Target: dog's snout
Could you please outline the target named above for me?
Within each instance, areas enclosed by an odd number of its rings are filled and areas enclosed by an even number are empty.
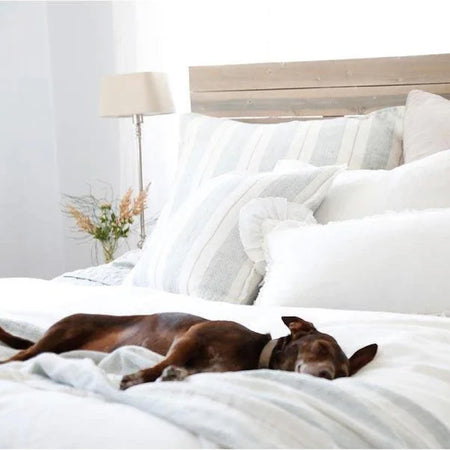
[[[334,369],[328,363],[327,365],[323,364],[316,364],[306,363],[302,362],[302,364],[297,363],[295,367],[295,371],[301,373],[308,374],[313,376],[331,380],[334,378]]]
[[[332,375],[330,371],[326,370],[321,370],[317,375],[318,377],[327,379],[331,380],[332,379]]]

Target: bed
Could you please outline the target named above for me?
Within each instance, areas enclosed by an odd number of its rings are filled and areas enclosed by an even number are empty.
[[[118,388],[121,376],[156,363],[162,356],[140,347],[126,346],[110,354],[82,351],[41,355],[28,361],[0,365],[0,448],[450,448],[450,287],[448,283],[450,215],[449,189],[450,151],[440,141],[425,158],[403,152],[403,110],[409,92],[427,91],[443,110],[450,95],[450,54],[411,57],[190,68],[192,115],[181,125],[187,131],[177,189],[142,252],[133,252],[112,264],[65,274],[52,281],[29,279],[0,279],[0,327],[34,341],[54,322],[72,313],[145,314],[167,311],[189,312],[211,319],[235,320],[256,331],[278,337],[287,334],[280,316],[298,316],[314,323],[318,329],[334,336],[348,355],[364,345],[376,342],[380,348],[375,359],[353,377],[328,380],[295,373],[266,370],[194,375],[182,382],[146,383],[121,392]],[[0,344],[0,361],[16,352]],[[388,122],[389,143],[378,131]],[[229,174],[230,156],[242,150]],[[374,158],[372,150],[382,145],[388,150]],[[219,276],[212,277],[209,267],[224,267]],[[205,220],[199,224],[199,212],[206,207]],[[252,144],[252,157],[242,157]],[[334,119],[323,127],[322,117]],[[265,195],[255,195],[257,185]],[[330,253],[339,265],[330,264]],[[390,113],[376,111],[389,106]],[[373,261],[383,262],[382,271]],[[354,170],[344,170],[342,162]]]

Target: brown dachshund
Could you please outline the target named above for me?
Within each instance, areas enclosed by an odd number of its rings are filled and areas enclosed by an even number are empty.
[[[189,375],[201,372],[218,372],[248,370],[262,368],[300,372],[329,379],[351,376],[373,359],[377,351],[377,344],[372,344],[360,349],[348,359],[334,338],[317,330],[313,324],[296,317],[281,317],[290,331],[289,335],[273,340],[270,335],[257,333],[235,322],[227,321],[211,321],[197,316],[181,313],[162,313],[153,315],[119,316],[78,314],[67,317],[54,324],[37,343],[13,336],[0,328],[0,340],[14,348],[22,350],[4,363],[12,361],[24,361],[43,352],[60,353],[73,350],[90,350],[110,352],[124,345],[142,346],[165,356],[164,360],[155,366],[123,377],[120,389],[125,389],[137,384],[154,381],[158,378],[163,381],[182,380]]]

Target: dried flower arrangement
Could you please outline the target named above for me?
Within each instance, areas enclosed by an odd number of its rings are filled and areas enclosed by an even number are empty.
[[[146,204],[149,185],[147,188],[139,193],[133,200],[132,195],[132,190],[130,187],[120,200],[110,201],[102,199],[98,199],[91,194],[82,196],[74,196],[66,195],[67,201],[63,208],[64,213],[75,220],[77,230],[86,233],[101,244],[103,251],[105,262],[108,263],[114,259],[114,255],[117,250],[120,238],[126,239],[129,235],[131,223],[132,225],[135,217],[140,215],[142,211],[146,208]]]

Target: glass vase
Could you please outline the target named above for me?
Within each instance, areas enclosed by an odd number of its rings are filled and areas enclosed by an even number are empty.
[[[105,241],[101,241],[101,242],[103,253],[105,263],[109,263],[113,261],[114,259],[114,255],[117,249],[118,244],[118,240],[109,240]]]

